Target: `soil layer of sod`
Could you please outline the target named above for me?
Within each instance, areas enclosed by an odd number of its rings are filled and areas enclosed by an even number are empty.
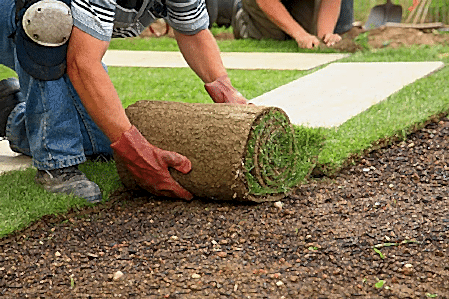
[[[0,241],[0,296],[7,298],[108,298],[119,296],[125,298],[407,298],[449,298],[449,169],[446,161],[449,148],[449,119],[443,118],[412,134],[405,140],[371,153],[355,165],[341,171],[336,177],[313,181],[295,190],[293,194],[284,200],[282,209],[269,202],[257,204],[196,200],[189,202],[165,199],[127,192],[117,192],[111,201],[93,208],[59,217],[46,217],[28,229]],[[119,270],[124,274],[121,278],[113,277]]]
[[[256,201],[254,202],[273,201],[285,197],[285,193],[298,183],[296,151],[293,129],[287,116],[281,109],[273,107],[263,107],[252,105],[208,104],[150,101],[143,100],[131,105],[126,109],[126,113],[131,122],[151,144],[163,149],[179,153],[190,159],[193,169],[187,174],[183,174],[173,169],[171,171],[173,178],[196,197],[210,198],[222,200]],[[123,162],[116,157],[117,170],[124,185],[130,189],[137,189],[137,184]]]

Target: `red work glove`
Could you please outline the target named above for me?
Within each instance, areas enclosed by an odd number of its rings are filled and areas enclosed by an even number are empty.
[[[212,99],[216,103],[221,103],[242,104],[248,104],[247,101],[240,92],[239,92],[233,87],[229,78],[227,75],[225,75],[220,77],[213,82],[205,84],[205,88],[208,93]]]
[[[182,187],[171,177],[168,168],[171,167],[186,175],[191,169],[191,162],[185,157],[175,152],[165,151],[150,144],[133,125],[131,129],[122,134],[119,140],[110,145],[115,152],[123,161],[128,170],[132,173],[139,186],[155,195],[182,198],[188,200],[192,199],[193,195]]]

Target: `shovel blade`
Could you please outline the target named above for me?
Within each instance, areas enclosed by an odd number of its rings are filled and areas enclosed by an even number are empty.
[[[402,6],[398,5],[394,5],[389,2],[383,5],[378,5],[372,8],[368,17],[368,19],[364,26],[364,29],[368,30],[380,27],[381,26],[388,22],[400,23],[402,18]]]

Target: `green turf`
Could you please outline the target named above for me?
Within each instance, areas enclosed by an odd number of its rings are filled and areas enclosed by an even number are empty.
[[[448,111],[449,100],[447,83],[449,78],[449,68],[445,68],[406,87],[383,102],[373,106],[335,129],[295,127],[295,131],[298,153],[302,160],[298,169],[304,177],[316,163],[320,169],[329,172],[334,171],[349,161],[352,156],[365,152],[377,144],[378,140],[401,138],[414,126],[427,120],[430,116]],[[72,208],[82,207],[86,203],[73,197],[49,194],[34,184],[33,179],[35,170],[13,172],[0,176],[0,237],[27,226],[32,222],[47,214],[63,213]],[[125,107],[138,100],[145,99],[170,100],[189,102],[211,102],[200,81],[190,69],[171,69],[127,68],[109,67],[109,74]],[[247,98],[253,98],[277,87],[310,73],[302,71],[285,71],[263,70],[252,71],[238,70],[228,70],[233,83]],[[354,54],[343,60],[348,62],[369,61],[409,61],[442,60],[448,63],[448,58],[441,55],[449,52],[449,46],[440,45],[432,47],[417,47],[394,49],[368,50]],[[81,167],[104,191],[105,197],[120,184],[113,163],[87,163]],[[289,42],[252,42],[241,44],[246,46],[245,50],[261,50],[270,52],[282,49],[287,52],[296,51],[295,45]],[[0,66],[0,79],[16,74]],[[162,48],[166,42],[162,39],[153,39],[153,49]],[[124,41],[123,48],[129,46]],[[230,42],[229,49],[234,47]]]
[[[300,52],[305,53],[314,52],[318,51],[314,49],[302,49],[298,47],[295,41],[291,40],[281,42],[273,40],[260,40],[262,41],[246,39],[247,40],[218,40],[217,43],[222,52]],[[111,41],[109,49],[116,50],[120,49],[121,50],[158,51],[180,51],[174,39],[167,37],[161,37],[156,39],[137,39],[133,38],[123,39],[115,39]],[[332,53],[336,52],[335,50],[328,48],[322,48],[319,52],[326,53]]]
[[[11,77],[17,77],[17,74],[15,72],[8,68],[0,64],[0,80]]]

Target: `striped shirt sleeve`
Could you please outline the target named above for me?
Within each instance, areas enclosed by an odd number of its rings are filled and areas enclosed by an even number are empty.
[[[72,13],[74,22],[74,26],[94,37],[100,40],[106,41],[110,41],[112,34],[115,14],[116,0],[72,0],[71,3]]]
[[[167,15],[165,18],[168,24],[176,30],[184,34],[192,35],[204,29],[207,29],[209,25],[209,18],[206,7],[205,0],[166,0],[167,11]]]

